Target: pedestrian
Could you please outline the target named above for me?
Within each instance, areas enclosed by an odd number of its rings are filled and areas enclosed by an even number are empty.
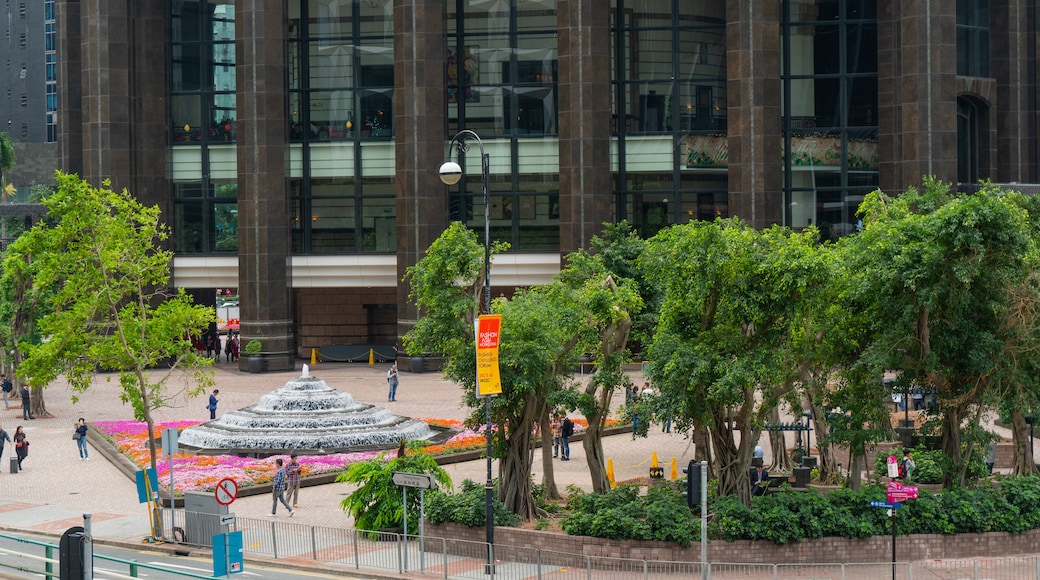
[[[87,431],[88,429],[84,418],[80,417],[76,425],[73,438],[77,442],[80,460],[89,460],[89,457],[87,447]]]
[[[209,402],[206,408],[210,411],[210,421],[215,419],[218,402],[219,402],[216,396],[219,394],[219,390],[215,388],[209,397]]]
[[[911,450],[905,448],[904,452],[904,456],[900,463],[899,469],[900,477],[908,483],[912,483],[913,479],[913,472],[916,468],[916,464],[912,456]]]
[[[231,348],[231,352],[232,360],[237,362],[239,360],[240,344],[240,339],[238,334],[236,333],[233,338]]]
[[[10,408],[8,398],[9,394],[13,392],[13,385],[9,379],[7,378],[6,374],[0,374],[0,391],[2,391],[2,395],[6,411]]]
[[[564,417],[561,427],[561,461],[569,461],[569,438],[573,435],[574,425],[569,417]]]
[[[34,418],[31,412],[31,398],[30,391],[27,386],[23,384],[21,388],[21,396],[23,412],[23,420],[33,420]]]
[[[301,467],[297,460],[297,454],[290,454],[290,461],[286,469],[287,477],[287,487],[286,498],[291,503],[293,508],[297,508],[298,495],[300,484]]]
[[[389,387],[388,398],[388,402],[396,402],[396,393],[399,383],[397,363],[395,361],[387,373],[387,379]]]
[[[208,358],[212,358],[214,346],[213,342],[213,334],[207,333],[204,339],[205,340],[206,356]]]
[[[2,427],[0,424],[0,457],[1,459],[3,454],[5,442],[10,442],[11,440],[9,435]]]
[[[283,459],[277,457],[276,462],[276,470],[272,486],[272,510],[268,517],[275,517],[279,501],[284,505],[289,512],[289,517],[293,516],[295,512],[286,501],[284,494],[286,489],[287,477]]]
[[[22,426],[17,426],[13,439],[16,449],[17,461],[19,470],[22,470],[22,464],[28,453],[29,443],[23,430]]]
[[[215,355],[214,360],[218,363],[221,356],[222,348],[222,340],[219,334],[216,334],[214,341],[214,345]]]
[[[768,471],[765,470],[762,464],[759,464],[752,470],[751,475],[752,496],[760,496],[764,495],[766,489],[769,485],[769,476]]]
[[[550,420],[550,424],[553,441],[552,447],[553,451],[552,458],[558,458],[561,445],[562,423],[562,418],[559,414],[555,414]]]
[[[985,462],[987,465],[989,475],[992,474],[994,468],[996,456],[996,444],[994,441],[990,441],[987,445],[987,452],[985,458]]]

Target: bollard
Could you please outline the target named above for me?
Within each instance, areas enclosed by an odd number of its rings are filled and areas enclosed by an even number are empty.
[[[607,465],[607,472],[606,474],[611,488],[615,488],[617,484],[615,480],[614,471],[613,460],[608,458]]]
[[[311,360],[310,363],[312,366],[317,364],[317,356],[316,349],[312,348],[311,356]]]
[[[671,470],[669,479],[674,480],[678,480],[677,458],[673,457],[671,461]]]
[[[369,356],[369,360],[368,364],[370,365],[374,365],[375,363],[374,353],[374,349],[370,348]]]
[[[19,470],[18,462],[17,457],[11,457],[10,460],[10,473],[17,473]]]

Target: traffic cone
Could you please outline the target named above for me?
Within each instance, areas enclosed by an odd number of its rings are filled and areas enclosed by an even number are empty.
[[[316,349],[312,348],[311,359],[310,363],[312,366],[316,364],[317,364],[317,356]]]
[[[370,348],[369,359],[368,365],[374,365],[375,363],[374,353],[374,349]]]
[[[671,461],[671,467],[670,480],[674,480],[678,479],[677,460],[674,456]]]
[[[653,453],[652,451],[651,462],[651,467],[655,468],[659,467],[659,459],[657,454],[655,450]]]
[[[607,472],[606,474],[611,488],[615,488],[617,484],[615,480],[614,471],[613,460],[608,458],[607,465]]]

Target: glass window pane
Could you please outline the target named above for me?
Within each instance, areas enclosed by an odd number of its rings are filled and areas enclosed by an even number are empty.
[[[396,251],[395,219],[396,211],[396,200],[391,197],[372,198],[366,197],[362,202],[362,230],[360,251],[365,252],[392,253]]]
[[[353,86],[354,66],[354,49],[350,41],[338,41],[336,42],[311,43],[308,57],[310,89],[320,89],[349,88]]]
[[[307,6],[308,14],[307,35],[312,38],[324,38],[349,36],[352,32],[352,8],[353,0],[308,0]]]

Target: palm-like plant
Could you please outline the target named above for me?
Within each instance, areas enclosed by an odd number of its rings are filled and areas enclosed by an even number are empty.
[[[14,194],[15,189],[12,184],[7,184],[6,179],[7,173],[13,168],[15,161],[15,157],[14,142],[5,131],[0,134],[0,202],[6,204],[8,200],[8,196]],[[7,226],[6,219],[0,218],[0,239],[6,244],[7,232],[6,233]]]

